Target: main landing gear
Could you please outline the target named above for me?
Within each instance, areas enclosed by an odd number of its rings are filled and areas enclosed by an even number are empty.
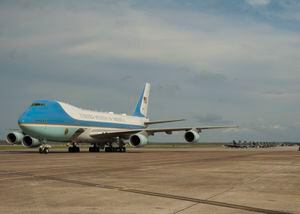
[[[100,151],[100,147],[96,144],[94,144],[90,147],[89,148],[89,152],[99,152]]]
[[[118,137],[116,138],[116,142],[115,144],[111,143],[110,142],[106,148],[105,146],[105,152],[126,152],[126,149],[124,141]],[[115,145],[116,145],[116,147],[112,146]]]
[[[126,152],[126,147],[122,146],[124,147],[116,147],[108,146],[110,147],[105,147],[105,152]]]
[[[39,149],[39,153],[44,154],[48,154],[49,152],[49,148],[50,150],[51,146],[46,144],[44,144],[40,146]]]
[[[68,151],[73,153],[76,152],[80,152],[80,148],[75,144],[71,144],[73,145],[69,146]]]
[[[126,152],[125,144],[121,144],[120,146],[115,146],[117,145],[113,146],[111,143],[106,145],[102,144],[101,145],[95,144],[91,144],[91,146],[89,148],[89,152],[99,152],[103,150],[106,152]]]

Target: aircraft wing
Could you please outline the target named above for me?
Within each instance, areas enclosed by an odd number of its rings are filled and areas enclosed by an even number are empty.
[[[145,122],[144,124],[147,125],[157,124],[164,123],[176,122],[185,121],[185,119],[175,119],[173,120],[166,120],[152,121]]]
[[[120,131],[104,132],[92,132],[91,131],[90,136],[94,138],[113,137],[127,137],[133,134],[140,132],[144,132],[148,134],[149,135],[154,135],[155,133],[159,133],[164,132],[167,134],[172,134],[173,132],[182,131],[196,130],[199,132],[203,131],[201,130],[213,129],[217,129],[234,128],[238,128],[238,126],[204,126],[202,127],[189,127],[169,128],[153,128],[137,129]]]

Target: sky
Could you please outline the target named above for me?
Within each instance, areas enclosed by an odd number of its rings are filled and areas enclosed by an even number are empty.
[[[188,120],[171,126],[199,125],[239,125],[240,129],[206,131],[201,134],[200,141],[219,142],[230,141],[234,139],[262,141],[300,141],[300,115],[300,1],[296,0],[116,0],[92,0],[26,1],[0,0],[0,135],[3,139],[10,128],[17,128],[17,120],[21,113],[36,99],[57,99],[87,109],[131,114],[145,82],[150,82],[152,86],[149,104],[149,115],[152,120],[184,118]],[[184,141],[182,135],[152,137],[152,141]]]

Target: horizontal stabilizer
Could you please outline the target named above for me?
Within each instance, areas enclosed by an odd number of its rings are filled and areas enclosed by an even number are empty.
[[[177,122],[181,121],[185,121],[185,119],[178,119],[174,120],[166,120],[154,121],[150,121],[143,123],[146,125],[158,124],[163,123]]]

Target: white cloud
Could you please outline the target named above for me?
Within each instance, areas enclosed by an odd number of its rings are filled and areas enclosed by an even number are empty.
[[[271,3],[271,0],[245,0],[247,4],[252,5],[250,6],[257,7],[266,6]]]
[[[12,25],[20,28],[25,27],[31,34],[18,36],[19,34],[0,38],[0,46],[2,50],[9,49],[16,49],[21,52],[25,52],[46,49],[63,56],[106,58],[167,64],[179,66],[184,66],[201,71],[206,70],[225,73],[234,73],[232,66],[245,65],[268,65],[274,75],[277,71],[276,77],[286,76],[281,71],[284,67],[289,67],[289,72],[299,73],[296,67],[300,66],[296,61],[299,56],[298,48],[300,41],[298,34],[274,28],[270,25],[252,22],[244,23],[240,21],[228,20],[224,17],[202,12],[198,13],[177,11],[142,11],[127,6],[121,9],[114,8],[114,13],[108,10],[101,10],[96,13],[92,11],[80,11],[56,10],[49,14],[39,10],[25,11],[21,9],[5,15],[6,18],[11,16]],[[43,29],[45,22],[52,27]],[[177,17],[185,17],[184,20]],[[187,29],[186,25],[192,26]]]
[[[99,27],[95,26],[92,29],[99,29],[94,32],[93,39],[86,39],[82,42],[62,47],[62,54],[77,56],[110,57],[118,59],[125,59],[146,61],[156,63],[183,65],[194,69],[201,70],[206,69],[232,73],[228,67],[240,64],[249,64],[256,65],[265,64],[274,68],[273,72],[279,71],[285,66],[291,66],[291,62],[295,63],[294,59],[299,56],[297,46],[300,42],[298,35],[291,33],[275,29],[269,25],[248,22],[246,26],[241,22],[230,23],[222,17],[218,17],[200,13],[196,14],[177,12],[176,14],[163,12],[176,20],[176,16],[185,17],[195,25],[195,29],[182,30],[182,26],[165,19],[158,15],[154,17],[134,10],[129,9],[124,17],[122,26],[117,29],[114,25],[106,24]],[[108,16],[101,16],[102,20],[110,20],[114,17]],[[104,37],[101,35],[108,34]],[[207,20],[204,22],[199,20]]]

